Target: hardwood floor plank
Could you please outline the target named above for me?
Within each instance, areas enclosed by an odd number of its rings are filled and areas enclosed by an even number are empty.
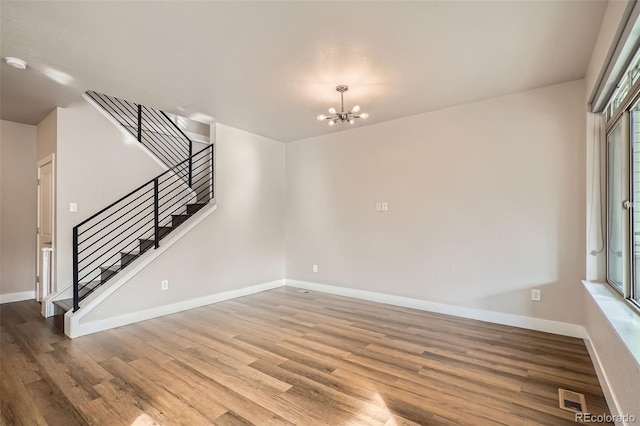
[[[178,361],[173,362],[162,365],[162,369],[166,371],[175,379],[186,381],[198,391],[204,393],[209,393],[216,395],[217,401],[234,413],[243,413],[244,418],[251,423],[258,425],[293,425],[274,413],[255,403],[250,399],[244,397],[231,389],[220,384],[196,369],[189,366]]]
[[[13,368],[5,363],[3,357],[0,370],[0,417],[4,424],[20,426],[43,425],[48,425],[36,401],[31,397],[24,384]],[[4,352],[4,345],[2,349]]]
[[[150,379],[157,385],[172,394],[177,399],[184,402],[190,409],[196,410],[209,420],[217,418],[229,410],[218,402],[216,396],[209,393],[198,392],[189,384],[179,380],[171,380],[168,376],[161,379]],[[147,378],[157,377],[156,373],[158,365],[146,358],[141,358],[129,364]]]
[[[159,379],[153,380],[148,374],[144,374],[140,371],[119,358],[114,358],[102,362],[103,367],[117,378],[129,388],[127,392],[139,396],[144,396],[146,401],[166,416],[170,424],[191,425],[204,425],[209,424],[211,419],[205,414],[199,412],[193,409],[183,399],[172,394],[163,384]],[[216,413],[211,417],[214,418],[222,413]]]
[[[131,425],[140,420],[145,423],[158,424],[169,424],[168,420],[164,415],[161,410],[158,410],[148,396],[142,393],[138,394],[135,389],[126,382],[118,378],[114,378],[94,386],[94,389],[100,394],[102,399],[106,405],[118,413],[124,420],[126,425]],[[105,419],[103,419],[103,424],[107,424]]]
[[[88,402],[79,406],[79,409],[87,420],[87,424],[100,425],[104,424],[105,419],[109,419],[110,425],[115,426],[119,425],[128,426],[132,424],[132,422],[128,422],[123,419],[119,412],[110,407],[103,399],[99,398]]]
[[[69,368],[66,364],[60,362],[52,355],[54,351],[37,355],[38,362],[46,372],[46,376],[52,380],[72,405],[77,406],[88,403],[94,399],[99,398],[99,396],[92,387],[94,383],[84,374],[73,374],[74,370]]]
[[[292,371],[281,366],[276,366],[264,361],[257,361],[251,366],[267,374],[291,384],[292,386],[287,392],[287,396],[296,395],[296,400],[300,405],[307,404],[309,410],[327,410],[336,414],[340,413],[347,419],[353,418],[365,424],[385,424],[389,416],[387,411],[366,399],[353,396],[351,392],[343,392],[335,388],[316,381],[298,372]],[[313,398],[297,398],[297,396],[311,394]]]
[[[227,412],[214,420],[213,424],[217,426],[248,426],[252,425],[252,423],[244,419],[238,415],[232,412]]]
[[[2,343],[2,362],[8,370],[10,367],[24,384],[29,383],[40,379],[42,375],[40,368],[35,360],[31,356],[27,356],[16,343]]]
[[[62,426],[85,425],[86,421],[72,402],[49,381],[42,379],[25,385],[35,404],[42,415],[46,420],[46,424],[53,426]]]

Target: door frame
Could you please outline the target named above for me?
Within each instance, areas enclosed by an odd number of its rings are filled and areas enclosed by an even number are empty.
[[[50,255],[51,268],[49,272],[51,276],[51,283],[50,281],[51,292],[55,291],[56,251],[56,218],[56,169],[55,152],[37,161],[37,210],[36,214],[37,218],[36,239],[36,280],[35,284],[36,290],[36,299],[43,299],[39,288],[40,282],[39,271],[40,273],[42,256],[39,239],[40,237],[41,220],[40,216],[41,188],[40,184],[41,174],[41,168],[50,162],[52,166],[52,187],[51,202],[52,206],[51,217],[52,224],[51,229],[51,248],[53,249]]]

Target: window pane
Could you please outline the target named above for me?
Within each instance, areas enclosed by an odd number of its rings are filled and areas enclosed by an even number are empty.
[[[619,123],[607,137],[607,220],[608,218],[607,247],[608,252],[607,259],[607,277],[610,283],[622,292],[623,272],[624,268],[623,257],[623,216],[622,203],[624,199],[623,188],[623,150],[622,125]]]

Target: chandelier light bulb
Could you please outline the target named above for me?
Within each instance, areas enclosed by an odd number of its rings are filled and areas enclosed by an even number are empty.
[[[337,110],[333,107],[332,107],[328,109],[328,112],[332,115],[337,113]]]
[[[336,120],[330,120],[328,123],[329,126],[334,126],[336,124]]]
[[[369,114],[365,112],[365,113],[360,114],[359,117],[359,118],[366,119],[369,117]]]
[[[348,119],[350,120],[348,121],[350,125],[353,125],[355,123],[355,119],[354,118],[350,118],[352,119]]]
[[[351,112],[356,113],[358,113],[360,111],[360,107],[359,105],[355,105],[351,110]]]
[[[317,120],[320,121],[322,121],[326,119],[327,117],[325,115],[321,114],[317,116]]]

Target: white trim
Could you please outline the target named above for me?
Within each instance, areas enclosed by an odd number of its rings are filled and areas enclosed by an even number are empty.
[[[248,295],[284,286],[285,280],[277,280],[269,282],[239,289],[188,300],[175,303],[170,305],[166,305],[102,320],[98,320],[86,323],[79,323],[79,318],[70,311],[65,315],[65,332],[69,337],[73,338],[117,327],[142,321],[157,317],[175,313]],[[67,332],[67,324],[73,324]]]
[[[386,294],[304,281],[291,280],[287,279],[285,285],[311,290],[382,303],[432,312],[489,322],[539,331],[579,338],[585,337],[584,327],[580,325],[542,319],[473,308],[446,304],[424,300]]]
[[[585,337],[584,339],[585,345],[588,351],[605,397],[607,404],[610,409],[613,416],[621,416],[618,418],[623,418],[622,415],[624,414],[618,400],[615,395],[614,391],[605,369],[601,361],[595,346],[592,341],[587,331],[585,329]],[[617,426],[621,425],[626,426],[627,422],[621,421],[623,422],[616,422]]]
[[[9,303],[27,300],[35,300],[36,295],[34,290],[30,291],[16,292],[14,293],[0,294],[0,304]]]

